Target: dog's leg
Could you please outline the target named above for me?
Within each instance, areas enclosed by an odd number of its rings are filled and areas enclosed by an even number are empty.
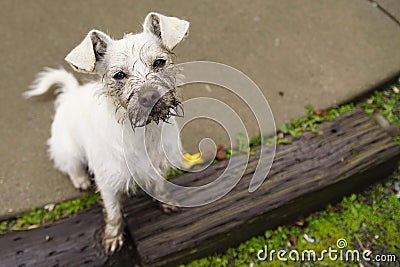
[[[104,204],[105,209],[106,223],[105,230],[103,236],[102,243],[105,250],[107,254],[112,254],[121,248],[123,244],[123,222],[120,201],[120,194],[107,190],[102,189],[101,193]]]
[[[50,157],[52,158],[55,164],[56,168],[67,174],[75,188],[79,190],[87,190],[90,188],[91,184],[90,178],[85,166],[86,159],[84,154],[71,136],[69,127],[63,122],[63,118],[68,117],[64,111],[56,113],[52,126],[52,135],[48,141]]]
[[[174,201],[173,197],[170,192],[168,192],[165,188],[163,183],[159,181],[153,181],[152,184],[152,190],[154,190],[155,194],[163,199],[167,199],[170,200],[170,204],[159,201],[155,199],[154,200],[159,203],[158,204],[160,208],[164,213],[169,214],[173,213],[174,212],[179,212],[182,210],[181,209],[176,201]]]
[[[64,154],[60,155],[56,154],[54,150],[54,145],[50,148],[52,149],[51,154],[57,168],[62,171],[68,175],[73,185],[76,189],[85,191],[89,189],[91,186],[90,176],[85,166],[81,161],[75,160],[71,153],[64,152]],[[68,150],[63,150],[66,151]]]

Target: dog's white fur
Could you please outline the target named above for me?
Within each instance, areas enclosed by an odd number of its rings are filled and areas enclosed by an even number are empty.
[[[75,70],[88,73],[99,74],[105,81],[101,80],[80,85],[76,79],[69,73],[62,69],[49,69],[39,74],[30,91],[26,92],[24,96],[29,97],[43,94],[53,85],[58,85],[59,94],[55,102],[56,111],[51,130],[51,136],[48,141],[50,158],[54,161],[55,167],[64,173],[68,174],[75,188],[86,190],[90,187],[90,180],[86,167],[94,174],[96,185],[101,194],[106,212],[106,226],[103,238],[103,244],[107,253],[113,253],[123,245],[123,229],[120,199],[121,194],[133,184],[132,175],[139,176],[150,185],[157,187],[156,179],[148,175],[147,169],[154,167],[147,164],[141,151],[135,149],[145,139],[152,141],[147,144],[148,154],[157,171],[163,174],[170,165],[162,149],[169,151],[168,155],[174,157],[172,161],[177,162],[181,161],[179,130],[173,117],[169,119],[169,124],[152,122],[146,126],[146,131],[124,131],[124,140],[129,142],[123,144],[122,139],[123,125],[118,119],[127,122],[126,114],[126,106],[116,110],[116,99],[104,93],[104,82],[113,81],[109,73],[113,74],[123,66],[135,63],[134,69],[128,71],[143,78],[149,71],[146,62],[139,62],[139,49],[150,42],[149,54],[164,57],[165,53],[172,50],[187,34],[189,23],[183,20],[165,16],[155,13],[149,13],[144,24],[144,33],[126,35],[122,40],[113,40],[105,34],[99,31],[93,30],[87,36],[66,58]],[[101,61],[97,59],[94,52],[93,33],[100,37],[107,45],[107,51]],[[136,168],[129,170],[125,161],[125,156],[135,164],[128,164]],[[163,144],[161,144],[161,130],[163,126],[163,137]],[[133,90],[125,86],[120,90]],[[158,27],[158,32],[153,32],[153,27]],[[165,57],[169,64],[171,58]],[[168,140],[175,140],[169,144]]]

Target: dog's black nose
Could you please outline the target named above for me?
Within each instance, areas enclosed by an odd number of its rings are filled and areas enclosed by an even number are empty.
[[[139,102],[142,106],[147,108],[151,107],[159,100],[160,96],[159,92],[157,90],[151,89],[150,89],[143,91],[139,96]]]

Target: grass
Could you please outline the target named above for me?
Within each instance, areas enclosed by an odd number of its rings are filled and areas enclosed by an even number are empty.
[[[292,119],[288,124],[282,124],[278,127],[278,131],[276,136],[269,140],[269,142],[275,142],[279,144],[290,144],[295,139],[299,138],[303,132],[307,131],[315,133],[320,135],[320,132],[317,127],[320,123],[333,120],[339,116],[347,112],[354,110],[357,107],[352,103],[342,105],[340,106],[334,107],[328,110],[315,110],[313,106],[309,105],[306,106],[307,116]]]
[[[0,222],[0,234],[2,234],[11,231],[37,228],[38,226],[58,220],[75,214],[81,210],[91,206],[96,203],[100,200],[100,194],[96,193],[85,193],[75,199],[59,203],[60,204],[49,204],[42,208],[36,208],[32,207],[30,212],[18,215],[15,219],[8,220]]]
[[[368,98],[365,102],[360,103],[360,106],[364,109],[367,114],[372,114],[376,112],[380,112],[389,122],[397,124],[400,128],[400,92],[397,86],[392,86],[389,90],[379,91],[375,91],[372,96]]]

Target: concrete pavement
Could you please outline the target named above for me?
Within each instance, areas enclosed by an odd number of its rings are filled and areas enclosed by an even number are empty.
[[[78,195],[67,178],[54,170],[47,156],[45,143],[50,134],[50,127],[53,111],[53,96],[48,96],[25,101],[21,96],[37,73],[45,67],[63,66],[72,71],[62,59],[93,27],[102,30],[117,38],[121,38],[123,33],[140,31],[146,13],[152,11],[184,18],[191,22],[190,34],[187,40],[176,49],[177,62],[200,60],[220,62],[231,66],[247,74],[260,88],[269,102],[277,125],[305,114],[304,105],[311,104],[318,108],[324,108],[347,101],[364,93],[383,81],[398,74],[400,70],[400,27],[398,23],[400,16],[400,3],[396,0],[378,0],[376,4],[367,0],[308,0],[200,1],[104,1],[67,1],[55,0],[21,1],[3,0],[0,6],[0,35],[2,39],[0,74],[1,78],[0,131],[0,218],[8,217],[27,209],[72,198]],[[246,122],[250,136],[258,133],[249,109],[241,100],[222,88],[206,85],[198,85],[182,92],[185,99],[201,96],[213,97],[231,105]],[[226,136],[216,124],[199,120],[188,125],[183,132],[184,145],[190,149],[195,149],[199,140],[205,137],[213,138],[216,143],[226,143]]]

